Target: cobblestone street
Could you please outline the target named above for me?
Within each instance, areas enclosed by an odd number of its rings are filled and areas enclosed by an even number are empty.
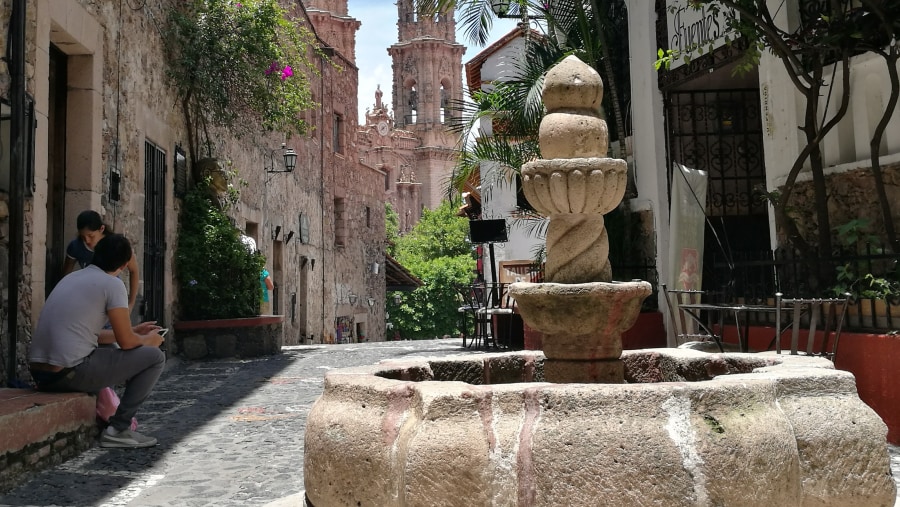
[[[302,505],[303,477],[303,434],[308,411],[322,390],[323,374],[329,369],[373,363],[383,359],[411,356],[441,356],[463,352],[460,340],[436,340],[286,348],[282,354],[259,359],[200,362],[171,362],[152,396],[138,414],[139,430],[159,438],[160,446],[142,450],[103,449],[95,446],[77,458],[42,473],[0,498],[0,506],[195,506]],[[900,478],[900,449],[891,447],[894,479]]]
[[[139,431],[159,438],[159,446],[141,450],[103,449],[95,446],[77,458],[37,475],[33,480],[0,497],[0,505],[71,506],[235,506],[262,505],[303,491],[303,434],[308,411],[322,390],[323,376],[327,369],[374,363],[382,359],[412,355],[445,355],[461,352],[460,340],[440,340],[290,348],[279,355],[250,360],[195,362],[173,362],[138,415]]]

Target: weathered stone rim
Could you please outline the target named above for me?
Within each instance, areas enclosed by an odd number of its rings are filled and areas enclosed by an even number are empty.
[[[675,390],[690,389],[692,385],[705,387],[732,382],[770,382],[782,379],[793,379],[812,374],[817,377],[830,376],[847,379],[855,386],[852,373],[835,369],[831,361],[818,357],[779,355],[773,352],[755,353],[709,353],[686,349],[663,348],[623,351],[622,358],[626,365],[626,383],[614,385],[602,384],[556,384],[542,380],[542,365],[545,358],[541,351],[505,352],[478,354],[465,353],[441,357],[418,357],[405,360],[386,361],[373,365],[331,370],[325,374],[326,384],[333,382],[365,385],[367,389],[392,388],[398,385],[411,383],[411,389],[431,389],[450,382],[482,386],[486,388],[515,385],[523,389],[541,386],[578,386],[597,390],[639,388],[648,384],[669,387]],[[658,359],[654,365],[670,369],[676,362],[684,364],[684,368],[669,371],[670,380],[648,381],[637,380],[634,369],[644,359]],[[448,369],[454,366],[481,369],[482,375],[472,382],[448,377]],[[509,379],[518,377],[518,372],[510,371],[509,364],[517,361],[522,365],[522,381]],[[502,374],[495,368],[504,368]]]

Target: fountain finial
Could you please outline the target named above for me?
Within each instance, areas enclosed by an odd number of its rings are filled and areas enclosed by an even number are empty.
[[[541,154],[544,159],[565,159],[585,157],[606,157],[608,150],[608,134],[606,122],[600,117],[600,107],[603,95],[603,82],[598,72],[572,54],[548,71],[543,85],[542,96],[547,113],[542,120],[539,133]]]

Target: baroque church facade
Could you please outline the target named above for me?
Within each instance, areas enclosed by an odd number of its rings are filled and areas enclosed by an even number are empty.
[[[462,100],[462,58],[466,48],[456,41],[456,23],[452,11],[431,17],[422,17],[416,13],[414,0],[398,0],[398,41],[386,50],[392,59],[393,80],[392,87],[392,103],[386,104],[380,84],[374,93],[374,104],[367,111],[357,136],[361,162],[384,172],[386,197],[400,217],[400,233],[408,232],[419,219],[423,208],[435,209],[447,195],[448,183],[454,166],[459,137],[446,128],[451,120],[451,105]]]

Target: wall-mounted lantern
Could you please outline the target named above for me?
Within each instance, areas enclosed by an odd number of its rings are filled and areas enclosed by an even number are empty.
[[[297,160],[297,153],[291,148],[286,148],[286,144],[282,143],[280,150],[278,149],[272,150],[270,154],[269,166],[264,168],[267,173],[280,173],[285,172],[290,173],[295,169]],[[281,151],[283,155],[284,168],[282,169],[275,167],[275,159],[274,154]]]

